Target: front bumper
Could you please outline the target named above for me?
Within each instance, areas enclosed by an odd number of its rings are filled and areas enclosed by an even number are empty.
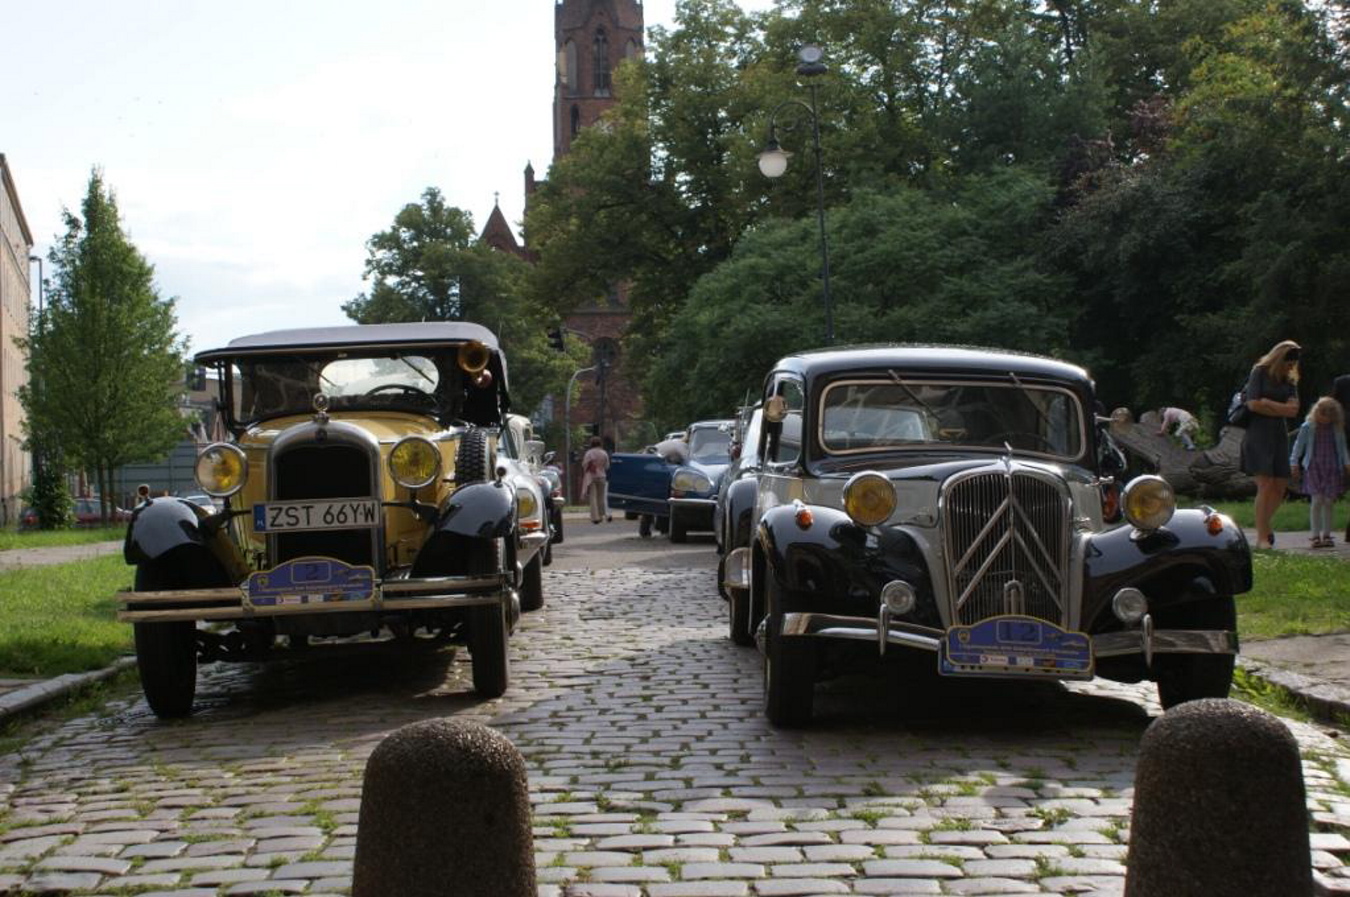
[[[217,588],[163,591],[122,591],[116,595],[119,605],[118,620],[125,622],[224,621],[293,614],[448,609],[505,603],[510,600],[514,584],[506,574],[495,573],[481,576],[454,576],[384,581],[376,584],[371,597],[363,599],[335,599],[320,595],[308,596],[294,603],[254,605],[243,585]]]
[[[885,655],[888,646],[896,645],[938,653],[946,635],[940,630],[890,619],[889,609],[883,604],[874,618],[803,612],[783,614],[781,634],[786,637],[809,637],[838,640],[870,642],[877,645],[879,653]],[[1155,630],[1150,615],[1145,615],[1137,629],[1106,633],[1091,638],[1093,658],[1140,654],[1149,664],[1155,654],[1239,654],[1238,633],[1224,630]]]

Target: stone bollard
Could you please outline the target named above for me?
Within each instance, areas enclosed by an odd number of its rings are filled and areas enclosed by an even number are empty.
[[[448,719],[432,719],[404,726],[387,737],[373,752],[366,765],[359,817],[352,891],[353,897],[536,897],[536,884],[527,775],[523,758],[508,738],[480,724]]]
[[[1286,726],[1273,715],[1230,699],[1202,699],[1178,705],[1153,723],[1142,738],[1136,776],[1125,889],[1125,897],[1306,897],[1312,893],[1309,821],[1298,745]]]

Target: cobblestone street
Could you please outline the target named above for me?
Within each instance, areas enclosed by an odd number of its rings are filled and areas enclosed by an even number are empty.
[[[408,722],[448,714],[489,724],[511,737],[530,767],[540,894],[606,897],[735,897],[739,895],[1121,893],[1137,743],[1157,709],[1152,686],[963,683],[923,678],[907,689],[902,675],[845,678],[822,688],[816,725],[803,732],[775,732],[761,717],[759,655],[726,639],[724,609],[710,572],[629,569],[546,571],[547,607],[525,617],[512,639],[513,686],[503,699],[481,703],[471,691],[468,658],[443,652],[404,658],[384,649],[275,664],[203,668],[197,714],[176,724],[156,721],[137,694],[67,723],[5,755],[1,771],[0,892],[44,894],[343,894],[350,884],[363,763],[382,737]],[[1290,723],[1302,748],[1313,819],[1314,864],[1332,879],[1350,854],[1350,787],[1350,752],[1323,727]]]

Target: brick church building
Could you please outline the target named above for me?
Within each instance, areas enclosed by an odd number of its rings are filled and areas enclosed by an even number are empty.
[[[555,7],[555,38],[556,60],[553,111],[553,162],[567,153],[578,132],[596,122],[613,103],[612,74],[623,60],[638,57],[643,53],[643,7],[637,0],[557,0]],[[626,283],[617,283],[607,292],[573,311],[563,322],[567,341],[579,339],[592,347],[592,364],[604,364],[604,377],[589,373],[578,378],[570,413],[572,425],[595,426],[607,441],[629,449],[654,438],[643,422],[638,386],[625,374],[620,343],[630,321]],[[531,258],[529,247],[518,242],[500,207],[495,205],[481,236],[483,242],[499,250]],[[524,173],[526,207],[538,184],[532,166],[527,164]],[[560,423],[565,415],[560,397],[553,402],[552,419]]]

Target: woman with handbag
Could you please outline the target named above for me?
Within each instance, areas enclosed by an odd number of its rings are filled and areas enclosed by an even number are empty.
[[[1298,416],[1299,404],[1297,390],[1300,347],[1296,342],[1286,340],[1278,343],[1257,361],[1250,373],[1244,392],[1251,416],[1241,445],[1241,469],[1256,481],[1255,515],[1258,548],[1274,547],[1274,537],[1271,522],[1276,511],[1284,499],[1291,472],[1289,462],[1288,421]]]

